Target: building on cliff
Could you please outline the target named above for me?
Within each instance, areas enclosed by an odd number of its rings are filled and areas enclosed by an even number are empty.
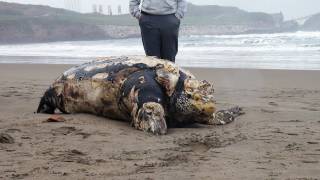
[[[270,15],[273,17],[273,18],[275,25],[277,28],[281,26],[283,24],[284,20],[284,16],[282,12],[279,13],[273,14]]]

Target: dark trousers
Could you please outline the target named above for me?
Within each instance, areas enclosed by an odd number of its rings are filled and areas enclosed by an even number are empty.
[[[155,56],[159,58],[169,60],[175,63],[175,58],[177,54],[178,50],[178,37],[179,33],[180,21],[174,14],[168,15],[152,15],[143,13],[139,21],[144,49],[147,56]]]

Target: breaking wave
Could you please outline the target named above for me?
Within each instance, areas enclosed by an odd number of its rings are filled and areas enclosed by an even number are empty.
[[[198,35],[180,37],[179,52],[177,59],[177,63],[183,66],[194,67],[236,68],[276,69],[320,69],[320,32],[297,32],[293,33],[261,34],[229,35],[221,35],[217,36],[209,35]],[[95,57],[108,56],[133,55],[143,55],[144,53],[141,41],[139,38],[126,39],[95,41],[60,42],[31,44],[3,45],[0,46],[0,63],[34,63],[57,64],[72,64],[85,62]]]

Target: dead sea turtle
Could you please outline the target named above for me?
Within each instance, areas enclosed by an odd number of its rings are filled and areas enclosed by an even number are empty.
[[[158,134],[166,134],[168,127],[175,127],[193,123],[198,123],[214,125],[219,124],[225,124],[233,121],[235,117],[241,114],[241,108],[236,107],[228,110],[216,111],[213,94],[214,90],[211,84],[206,81],[199,81],[190,73],[180,68],[175,64],[169,61],[157,59],[152,57],[138,56],[131,57],[113,57],[103,58],[71,68],[62,74],[49,88],[41,99],[37,112],[53,114],[57,108],[63,113],[89,113],[114,119],[129,121],[137,129]]]

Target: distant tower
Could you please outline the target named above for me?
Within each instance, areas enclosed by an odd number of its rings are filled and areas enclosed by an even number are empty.
[[[109,4],[108,6],[108,15],[112,16],[113,15],[111,6]]]
[[[103,14],[103,4],[102,6],[100,3],[98,12],[101,14]]]
[[[66,9],[79,12],[81,11],[81,1],[79,0],[64,0],[64,4],[65,8]]]
[[[94,4],[92,6],[92,11],[93,13],[97,13],[98,11],[97,10],[97,6],[98,5]]]
[[[282,12],[276,14],[272,14],[273,19],[276,26],[279,27],[283,24],[284,20],[284,16]]]
[[[122,9],[120,4],[118,7],[118,15],[121,15],[122,13]]]

